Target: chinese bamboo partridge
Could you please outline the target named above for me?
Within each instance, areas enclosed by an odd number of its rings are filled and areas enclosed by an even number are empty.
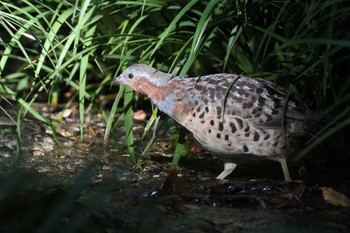
[[[297,96],[293,95],[287,90],[271,82],[258,78],[252,78],[224,73],[188,78],[184,78],[162,72],[143,64],[136,64],[129,67],[119,76],[113,82],[127,85],[136,91],[147,95],[157,107],[191,132],[201,145],[209,151],[217,155],[221,155],[227,159],[231,157],[243,157],[250,154],[256,157],[265,158],[277,161],[281,164],[285,180],[291,180],[288,169],[285,156],[293,139],[306,134],[311,128],[314,120],[310,111]],[[223,179],[233,171],[236,166],[234,163],[225,163],[225,170],[216,178]]]

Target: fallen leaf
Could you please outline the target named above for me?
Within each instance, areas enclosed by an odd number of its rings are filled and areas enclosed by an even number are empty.
[[[288,189],[291,193],[292,194],[299,199],[301,198],[304,193],[306,186],[303,182],[289,182],[288,185]]]
[[[141,121],[146,119],[147,118],[147,114],[142,110],[138,110],[140,111],[135,111],[133,114],[133,119],[136,120]]]
[[[172,167],[169,172],[167,177],[163,184],[162,191],[163,194],[182,194],[187,192],[187,190],[183,185],[177,175],[178,175],[178,168],[176,167]]]
[[[327,187],[320,187],[320,188],[322,191],[323,197],[326,202],[333,205],[337,206],[346,207],[350,207],[350,201],[348,197],[343,194],[340,193],[331,188]]]
[[[91,144],[89,143],[78,143],[80,144],[76,144],[76,148],[83,150],[87,150],[91,148]]]
[[[203,147],[202,148],[199,144],[195,143],[196,144],[191,145],[190,150],[191,154],[199,154],[203,152],[203,150],[204,152]]]

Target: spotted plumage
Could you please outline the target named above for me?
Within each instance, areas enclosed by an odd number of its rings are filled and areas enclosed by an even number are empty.
[[[126,69],[114,82],[126,84],[136,91],[146,95],[164,112],[190,131],[202,146],[212,153],[228,158],[235,156],[250,154],[260,157],[278,161],[281,163],[285,179],[290,181],[290,176],[288,171],[285,156],[294,137],[306,134],[308,130],[308,124],[312,119],[308,109],[297,96],[291,94],[285,89],[271,82],[257,78],[252,78],[231,74],[218,74],[189,78],[183,78],[159,71],[149,66],[141,64],[135,64]],[[217,178],[222,179],[232,172],[236,165],[231,163],[227,163],[224,170]]]

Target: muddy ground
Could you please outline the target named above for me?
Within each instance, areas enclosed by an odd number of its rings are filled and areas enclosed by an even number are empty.
[[[84,140],[79,139],[79,125],[76,109],[72,108],[65,113],[64,117],[55,127],[59,144],[55,143],[51,132],[41,123],[29,116],[21,123],[21,154],[16,158],[17,137],[15,125],[1,113],[0,120],[0,232],[350,232],[350,211],[346,204],[346,198],[350,193],[350,172],[348,168],[349,158],[344,149],[346,140],[340,134],[335,136],[339,145],[329,142],[321,145],[299,163],[290,163],[290,169],[293,177],[299,181],[288,183],[284,182],[279,164],[271,161],[239,161],[237,169],[224,182],[214,179],[221,171],[223,164],[221,160],[202,150],[189,135],[188,140],[193,153],[188,157],[181,159],[179,168],[171,170],[171,136],[164,132],[160,132],[156,142],[144,157],[140,158],[138,166],[133,166],[128,156],[125,144],[124,130],[122,125],[111,134],[107,148],[103,144],[105,124],[100,113],[95,110],[86,116],[87,122],[84,126]],[[141,141],[140,136],[147,120],[135,121],[135,142],[138,156],[147,143],[147,138]],[[322,192],[321,187],[330,188],[330,193]]]

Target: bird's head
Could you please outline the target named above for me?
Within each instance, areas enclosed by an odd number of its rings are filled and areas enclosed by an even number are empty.
[[[148,96],[155,102],[164,99],[166,95],[173,90],[172,87],[174,86],[170,84],[171,80],[177,76],[166,73],[157,70],[152,67],[142,64],[134,64],[126,69],[121,75],[117,77],[113,80],[113,84],[117,83],[118,84],[124,84],[136,91],[144,94]]]
[[[143,64],[134,64],[126,69],[121,75],[117,77],[113,80],[113,84],[117,83],[126,85],[137,91],[147,94],[147,88],[151,85],[157,87],[163,87],[167,85],[172,77],[175,77],[170,74],[165,73],[157,70],[147,65]]]

